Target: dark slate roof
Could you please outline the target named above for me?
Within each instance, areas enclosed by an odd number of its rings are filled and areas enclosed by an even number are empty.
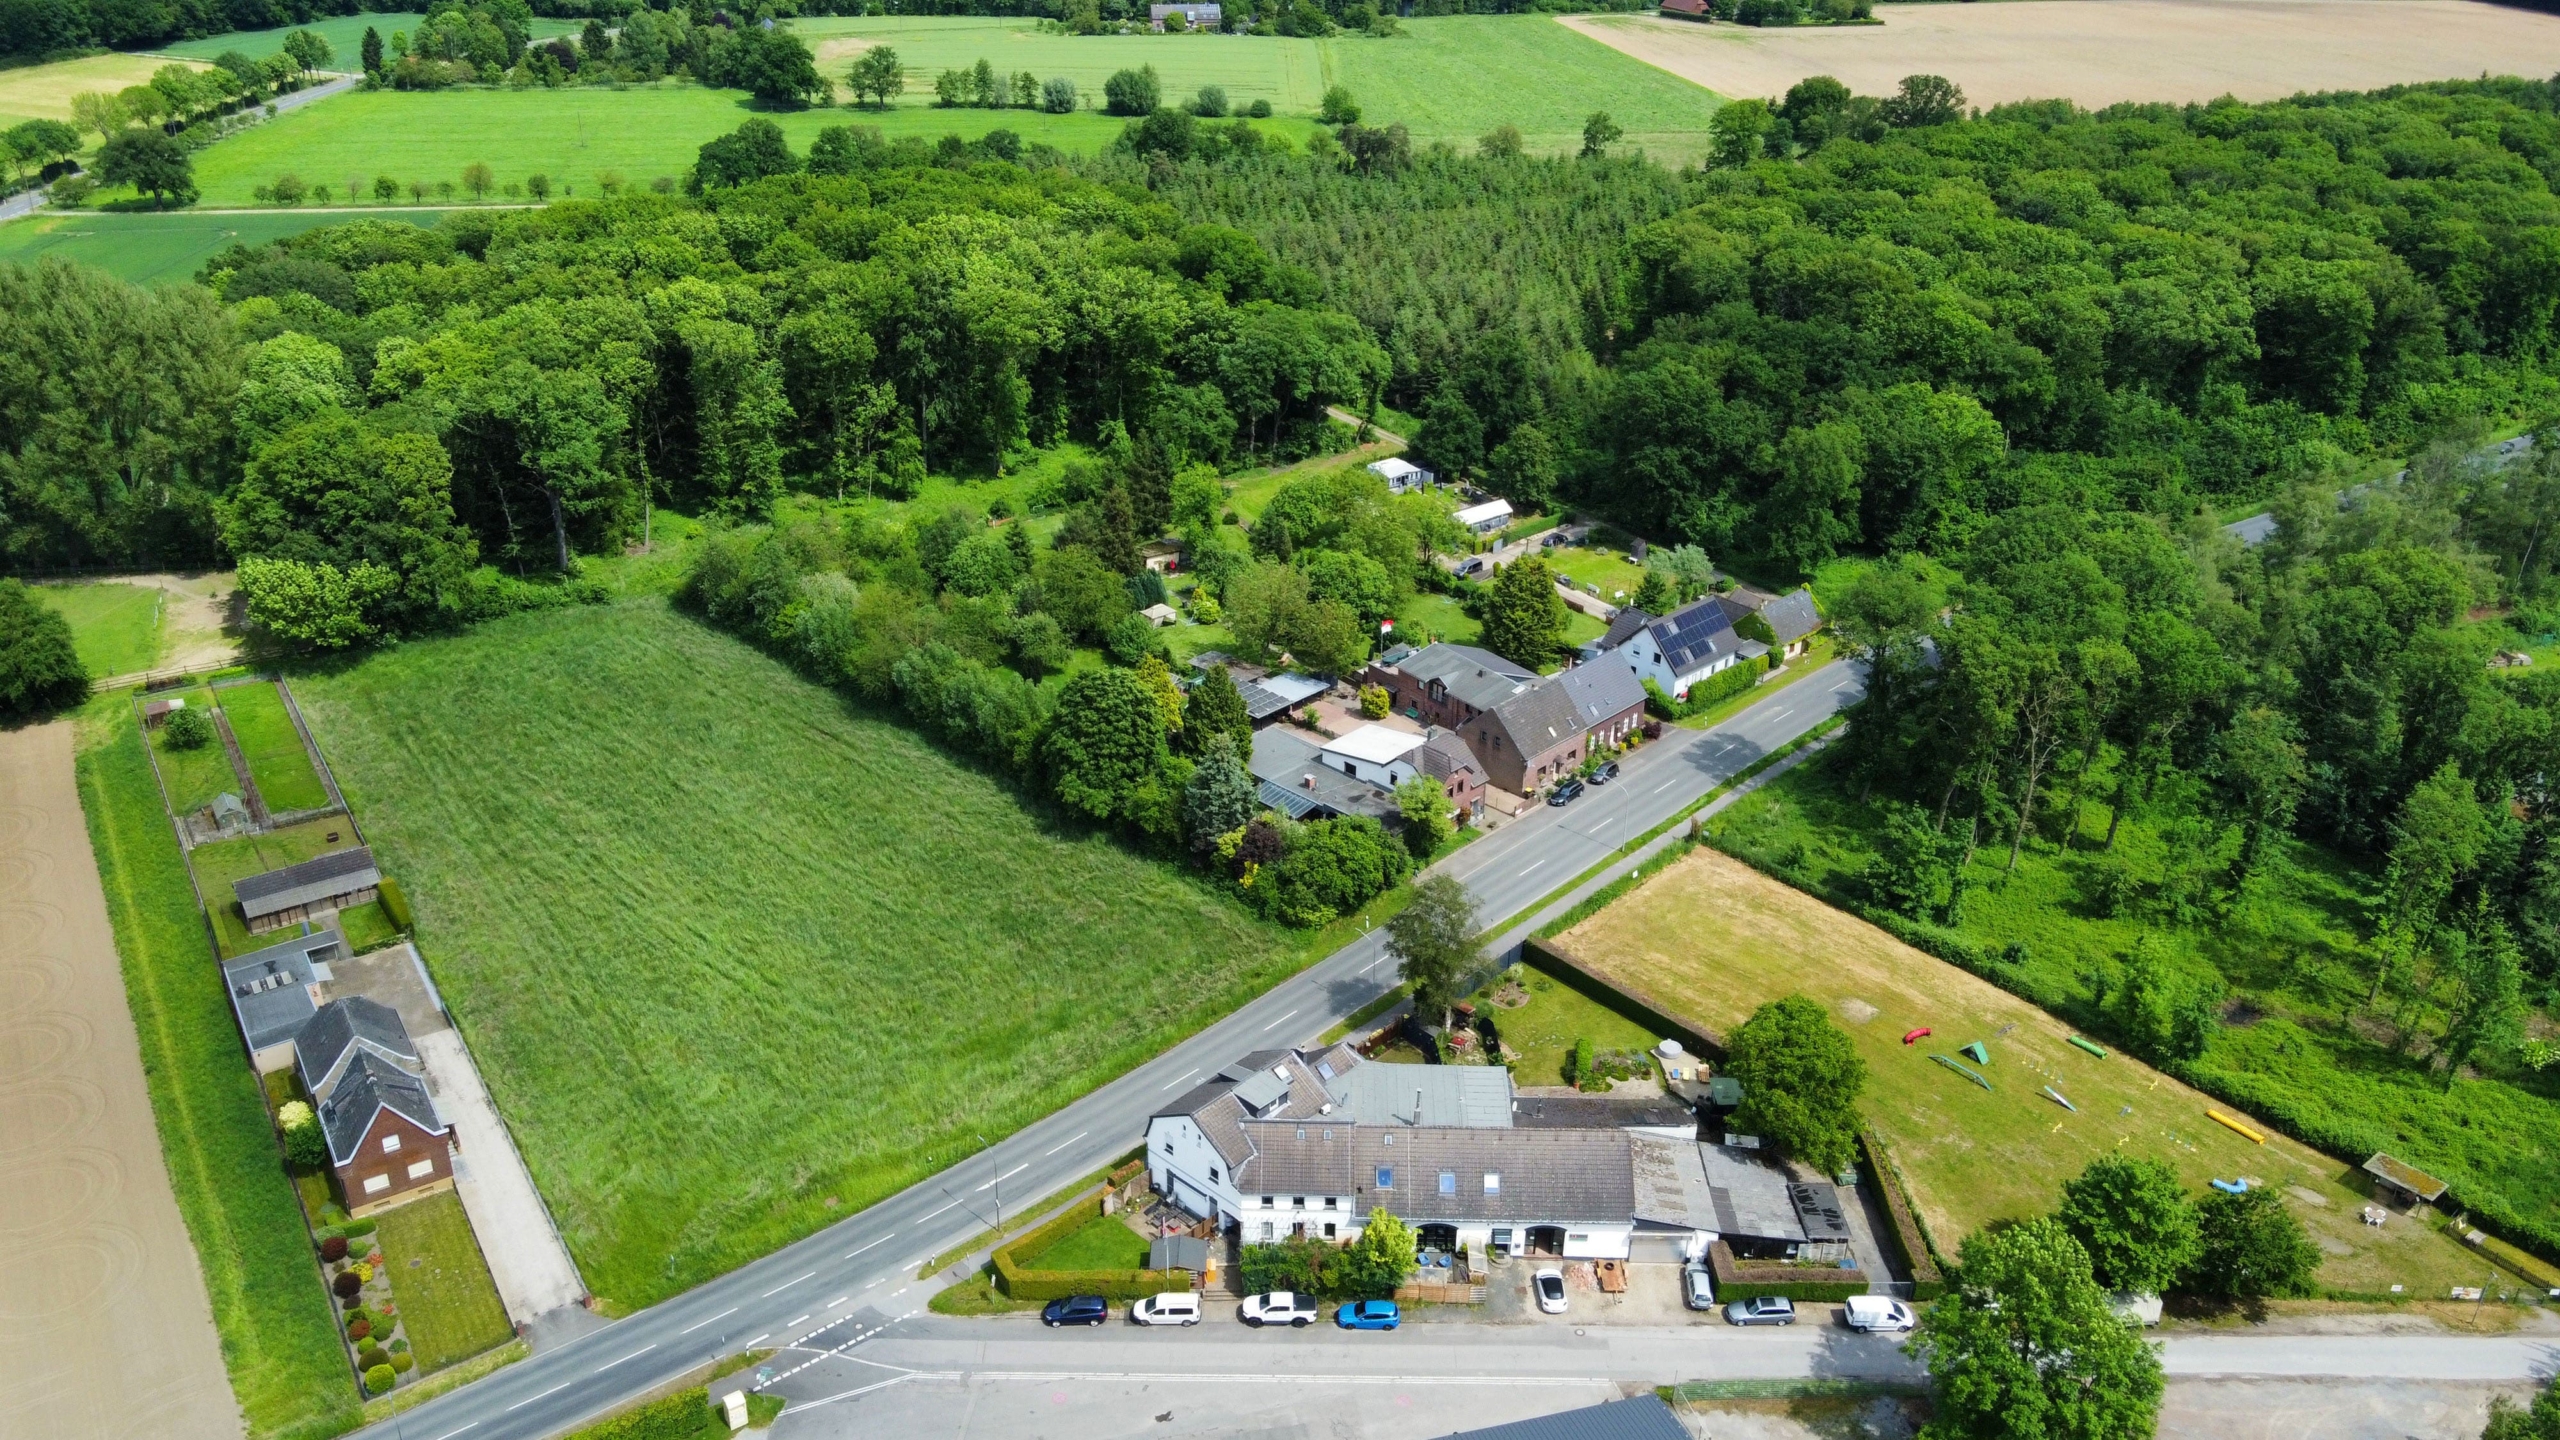
[[[1264,802],[1298,819],[1318,814],[1363,815],[1384,819],[1397,814],[1392,793],[1321,763],[1321,746],[1285,728],[1275,726],[1256,730],[1248,766]]]
[[[1649,1394],[1552,1415],[1453,1434],[1447,1440],[1689,1440],[1689,1433],[1660,1398]]]
[[[1362,1130],[1356,1147],[1355,1194],[1362,1208],[1377,1203],[1410,1222],[1527,1221],[1534,1223],[1625,1223],[1635,1209],[1631,1140],[1624,1131],[1504,1129]],[[1378,1166],[1392,1166],[1394,1184],[1387,1191],[1369,1193]],[[1482,1181],[1487,1173],[1500,1176],[1500,1192],[1486,1195]],[[1450,1192],[1442,1193],[1440,1175],[1452,1176]]]
[[[1640,679],[1631,668],[1619,663],[1581,665],[1565,671],[1555,678],[1576,706],[1583,728],[1587,729],[1644,704],[1647,698]]]
[[[348,996],[321,1006],[295,1039],[295,1062],[306,1089],[316,1093],[322,1083],[341,1062],[350,1048],[363,1043],[414,1069],[418,1056],[399,1014],[390,1007],[365,996]]]
[[[1246,1085],[1254,1085],[1265,1098],[1260,1112],[1264,1120],[1294,1124],[1315,1117],[1332,1102],[1324,1069],[1329,1067],[1337,1074],[1363,1062],[1349,1046],[1337,1045],[1322,1052],[1306,1053],[1282,1050],[1256,1052],[1232,1064],[1153,1114],[1150,1118],[1189,1117],[1237,1175],[1239,1188],[1245,1188],[1241,1175],[1254,1153],[1245,1128],[1259,1123],[1236,1093]],[[1261,1084],[1256,1076],[1277,1082],[1273,1069],[1289,1070],[1286,1086]]]
[[[294,1039],[313,1017],[317,1008],[308,989],[315,979],[314,962],[327,963],[339,957],[339,941],[335,932],[324,931],[294,938],[224,963],[222,975],[244,1037],[253,1052]]]
[[[296,906],[327,899],[379,884],[380,876],[369,847],[359,846],[326,854],[306,862],[242,879],[235,884],[235,894],[246,916],[255,919]]]
[[[1196,1275],[1205,1273],[1208,1267],[1208,1246],[1205,1240],[1191,1236],[1160,1237],[1151,1242],[1147,1268],[1151,1270],[1186,1270]]]
[[[1660,647],[1664,665],[1673,675],[1684,675],[1738,651],[1742,640],[1733,631],[1731,617],[1717,598],[1709,596],[1671,613],[1649,627],[1650,636]]]
[[[1437,679],[1450,696],[1479,710],[1492,710],[1538,680],[1535,673],[1489,651],[1476,647],[1436,642],[1404,657],[1394,668],[1424,684]]]
[[[1778,645],[1791,644],[1819,629],[1823,621],[1809,589],[1800,588],[1771,601],[1760,610],[1760,617],[1770,628]]]
[[[1657,617],[1632,605],[1620,609],[1612,619],[1608,629],[1595,644],[1597,649],[1602,652],[1613,650],[1654,622]]]
[[[1280,714],[1330,688],[1328,682],[1308,675],[1286,673],[1236,681],[1250,719],[1258,722]]]
[[[1576,702],[1559,677],[1527,688],[1495,708],[1493,713],[1507,735],[1524,757],[1539,755],[1585,730]]]
[[[1604,1094],[1519,1096],[1514,1103],[1513,1125],[1524,1128],[1675,1128],[1693,1132],[1697,1120],[1688,1106],[1669,1098],[1617,1099]]]
[[[1424,773],[1444,781],[1464,771],[1472,771],[1480,778],[1483,774],[1483,768],[1461,736],[1445,728],[1433,727],[1428,731],[1425,744],[1418,753],[1418,768]]]
[[[431,1133],[443,1134],[446,1129],[421,1080],[371,1052],[360,1052],[350,1063],[333,1092],[316,1107],[328,1139],[334,1165],[349,1163],[380,1111],[389,1108]]]

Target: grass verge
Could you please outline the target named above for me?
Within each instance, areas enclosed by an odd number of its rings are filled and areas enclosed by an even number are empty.
[[[256,1078],[245,1063],[217,968],[210,963],[203,924],[126,694],[94,699],[81,716],[78,773],[84,811],[106,896],[170,1180],[202,1268],[227,1369],[251,1436],[261,1440],[315,1440],[349,1430],[360,1418],[358,1399],[301,1214],[276,1146]]]
[[[363,1423],[377,1424],[527,1357],[531,1353],[528,1342],[512,1339],[508,1343],[364,1403]]]

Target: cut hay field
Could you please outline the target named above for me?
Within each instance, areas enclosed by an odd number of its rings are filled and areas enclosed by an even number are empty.
[[[0,128],[30,119],[70,120],[72,96],[85,91],[113,91],[148,83],[155,71],[172,62],[166,57],[108,54],[37,65],[0,69]]]
[[[411,899],[421,948],[588,1282],[618,1306],[644,1305],[740,1264],[903,1187],[1119,1073],[1294,969],[1301,943],[1110,839],[1054,830],[1007,788],[654,599],[515,618],[294,679],[294,694],[376,849]]]
[[[190,282],[206,260],[235,243],[257,245],[356,217],[308,210],[255,214],[46,212],[0,227],[0,260],[31,264],[47,256],[100,268],[130,283],[151,285]],[[444,212],[433,208],[400,207],[366,213],[379,218],[408,220],[421,225],[434,225]]]
[[[1404,22],[1405,35],[1385,41],[1363,39],[1323,41],[1327,83],[1344,84],[1362,102],[1365,123],[1403,122],[1418,141],[1445,140],[1469,151],[1478,137],[1503,123],[1518,127],[1531,154],[1577,151],[1584,122],[1592,112],[1607,110],[1626,133],[1616,146],[1620,154],[1640,147],[1669,164],[1697,160],[1711,148],[1710,119],[1724,87],[1694,85],[1559,26],[1546,15],[1437,17]]]
[[[1830,74],[1861,94],[1890,94],[1904,75],[1927,72],[1951,78],[1977,106],[2040,98],[2069,98],[2091,108],[2127,101],[2205,102],[2226,94],[2250,101],[2275,100],[2303,91],[2352,90],[2491,74],[2544,78],[2560,69],[2560,15],[2466,0],[2016,0],[1984,5],[1878,5],[1879,25],[1770,30],[1641,16],[1575,16],[1561,22],[1636,58],[1726,95],[1775,97],[1807,75]]]
[[[2368,1200],[2354,1167],[2274,1133],[2257,1145],[2207,1118],[2208,1098],[2120,1052],[2096,1059],[2067,1044],[2070,1028],[2025,1001],[1716,851],[1700,848],[1551,943],[1589,970],[1713,1036],[1728,1033],[1760,1004],[1799,991],[1825,1004],[1871,1069],[1861,1108],[1907,1178],[1915,1205],[1942,1252],[1987,1223],[2049,1211],[2065,1181],[2098,1155],[2115,1152],[2163,1159],[2200,1192],[2213,1177],[2275,1186],[2325,1253],[2319,1281],[2333,1291],[2442,1298],[2454,1284],[2478,1284],[2486,1266],[2474,1252],[2407,1216],[2370,1228],[2358,1216]],[[1989,1046],[1988,1093],[1931,1058],[1977,1040]],[[2040,1093],[2048,1084],[2079,1107],[2075,1114]],[[1899,1037],[1920,1025],[1935,1033],[1907,1048]]]
[[[71,626],[79,657],[92,679],[139,672],[153,668],[163,650],[163,611],[165,592],[155,586],[102,582],[40,586],[37,591],[40,601],[63,614]]]

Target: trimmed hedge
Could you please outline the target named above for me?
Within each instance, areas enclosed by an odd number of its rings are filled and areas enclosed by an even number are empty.
[[[1767,672],[1768,667],[1737,662],[1691,685],[1686,700],[1677,700],[1665,694],[1654,681],[1647,679],[1644,684],[1648,699],[1648,710],[1659,718],[1676,721],[1698,714],[1725,700],[1754,688]]]
[[[697,1386],[635,1408],[575,1434],[568,1440],[709,1440],[730,1434],[725,1422],[710,1406],[707,1386]]]
[[[1724,1241],[1718,1240],[1707,1251],[1719,1302],[1776,1296],[1807,1303],[1838,1303],[1869,1292],[1869,1277],[1857,1270],[1818,1271],[1794,1266],[1749,1263],[1736,1259]],[[1806,1278],[1818,1274],[1833,1275],[1832,1280]]]
[[[1900,1173],[1878,1138],[1862,1126],[1858,1136],[1868,1158],[1868,1167],[1882,1195],[1891,1225],[1885,1239],[1898,1253],[1896,1257],[1911,1278],[1914,1299],[1922,1302],[1942,1297],[1948,1290],[1945,1265],[1932,1237],[1911,1204]]]
[[[395,877],[383,876],[378,883],[378,898],[386,916],[397,930],[406,933],[414,933],[414,919],[404,893]]]
[[[1191,1289],[1191,1279],[1185,1272],[1132,1270],[1060,1271],[1025,1269],[1015,1257],[1037,1255],[1102,1214],[1100,1195],[1076,1203],[1058,1217],[995,1249],[992,1259],[997,1285],[1011,1298],[1024,1301],[1061,1299],[1072,1295],[1097,1294],[1113,1300],[1132,1300],[1154,1294]]]

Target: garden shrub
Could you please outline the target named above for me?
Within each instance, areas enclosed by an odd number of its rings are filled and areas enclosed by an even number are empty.
[[[348,1252],[348,1242],[343,1236],[332,1234],[320,1238],[319,1246],[319,1256],[324,1263],[334,1263],[345,1258]]]
[[[397,1374],[388,1362],[365,1369],[364,1384],[368,1394],[378,1395],[388,1392],[397,1383]]]
[[[414,931],[414,920],[403,890],[394,877],[383,876],[378,883],[378,897],[386,916],[397,930],[407,934]]]
[[[405,1374],[415,1367],[416,1362],[413,1356],[404,1350],[391,1353],[387,1362],[396,1373]]]
[[[215,739],[215,730],[207,714],[199,709],[189,708],[173,712],[164,719],[161,726],[164,743],[170,749],[185,751],[201,749]]]
[[[346,1326],[346,1333],[350,1341],[359,1342],[367,1340],[372,1334],[372,1321],[367,1313],[360,1310],[349,1315]]]
[[[391,1361],[388,1353],[378,1345],[367,1343],[359,1347],[357,1354],[357,1362],[360,1368],[369,1371],[379,1367],[387,1367]]]
[[[332,1291],[342,1298],[351,1299],[359,1295],[364,1281],[351,1269],[339,1273],[332,1282]]]

